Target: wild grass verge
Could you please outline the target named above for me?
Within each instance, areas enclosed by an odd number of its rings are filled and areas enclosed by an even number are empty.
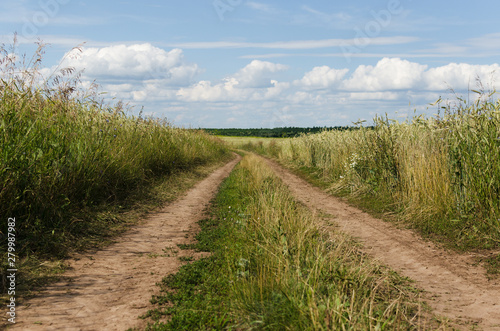
[[[281,330],[326,330],[425,329],[430,321],[422,316],[417,292],[407,280],[371,261],[356,250],[356,246],[346,235],[324,231],[318,217],[294,201],[287,188],[261,160],[251,155],[246,157],[222,185],[212,210],[212,217],[200,222],[202,230],[198,235],[195,249],[213,252],[210,256],[185,265],[178,273],[164,278],[161,284],[162,293],[151,300],[157,307],[146,315],[155,321],[146,330],[246,329]]]
[[[252,145],[250,149],[276,158],[286,165],[302,172],[336,195],[344,196],[368,209],[381,213],[388,213],[418,229],[424,234],[449,245],[463,250],[500,248],[500,102],[493,93],[477,91],[479,97],[472,104],[459,99],[457,104],[445,106],[442,115],[431,118],[417,117],[402,123],[386,118],[375,118],[375,127],[342,132],[330,131],[280,141],[275,143],[272,149],[270,145]]]
[[[9,217],[16,219],[16,248],[19,283],[24,281],[23,275],[30,264],[47,259],[62,259],[70,251],[101,242],[118,231],[126,220],[131,220],[125,214],[135,213],[130,207],[156,200],[151,195],[155,187],[182,173],[229,158],[230,154],[220,141],[203,133],[173,127],[167,121],[149,118],[129,116],[120,102],[115,105],[104,104],[93,91],[80,89],[78,77],[71,68],[63,68],[49,77],[43,76],[41,65],[44,45],[41,45],[31,60],[16,55],[14,50],[0,49],[0,195],[2,275],[7,268],[7,221]]]

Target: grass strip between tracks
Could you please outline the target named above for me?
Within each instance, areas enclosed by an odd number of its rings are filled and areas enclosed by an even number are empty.
[[[340,329],[424,329],[434,323],[418,300],[418,293],[408,281],[359,253],[354,242],[346,236],[331,229],[326,230],[319,217],[294,201],[286,187],[262,161],[251,155],[246,157],[223,184],[212,208],[210,217],[199,222],[202,229],[195,244],[182,247],[211,252],[211,255],[183,266],[178,273],[164,278],[161,284],[161,293],[151,299],[157,307],[145,316],[155,321],[146,330],[241,329],[286,329],[297,330]]]

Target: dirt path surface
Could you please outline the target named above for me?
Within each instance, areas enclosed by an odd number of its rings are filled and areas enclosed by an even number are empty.
[[[266,159],[267,163],[289,187],[294,196],[302,203],[311,209],[318,210],[333,216],[333,221],[340,226],[340,230],[349,234],[358,239],[364,246],[363,251],[403,275],[415,280],[417,287],[426,291],[426,298],[429,305],[434,309],[437,314],[451,319],[453,325],[459,329],[500,330],[500,281],[488,281],[484,269],[475,265],[474,260],[469,256],[461,255],[438,248],[434,244],[424,241],[410,230],[398,229],[388,223],[373,217],[357,209],[311,185],[273,161]]]
[[[168,205],[158,213],[152,215],[143,223],[134,227],[110,246],[90,256],[84,256],[80,259],[70,261],[71,270],[64,274],[65,280],[52,285],[37,296],[17,308],[17,322],[8,330],[125,330],[129,328],[145,326],[145,322],[137,318],[153,307],[148,302],[157,290],[155,285],[166,275],[177,271],[182,264],[178,258],[183,252],[178,255],[172,253],[178,243],[185,243],[188,232],[196,226],[196,222],[202,218],[210,200],[214,197],[220,184],[241,158],[239,156],[213,173],[190,190],[182,197]]]

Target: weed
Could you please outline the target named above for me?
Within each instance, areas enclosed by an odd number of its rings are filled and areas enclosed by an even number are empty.
[[[182,250],[191,250],[196,248],[198,246],[195,244],[177,244],[178,247]]]
[[[180,261],[186,262],[189,262],[193,261],[194,258],[191,256],[182,256],[178,258]]]
[[[494,256],[490,257],[485,260],[487,269],[490,274],[500,274],[500,254],[496,254],[496,256]]]

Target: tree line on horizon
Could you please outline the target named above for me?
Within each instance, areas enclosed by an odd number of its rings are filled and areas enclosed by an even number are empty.
[[[358,127],[348,126],[335,126],[333,127],[289,127],[267,128],[250,128],[246,129],[240,128],[208,128],[202,129],[212,135],[225,136],[257,137],[276,138],[288,138],[300,136],[301,134],[316,133],[324,131],[345,131],[358,129]]]

